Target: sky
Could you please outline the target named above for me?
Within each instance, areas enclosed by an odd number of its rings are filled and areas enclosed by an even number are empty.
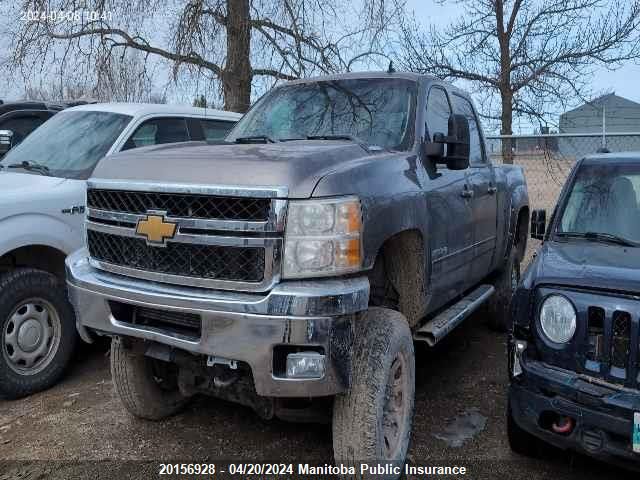
[[[592,92],[607,93],[612,92],[636,102],[640,103],[640,90],[637,86],[640,78],[640,65],[631,62],[616,71],[609,71],[604,68],[599,69],[593,77],[591,83]],[[408,11],[414,13],[417,21],[426,27],[432,25],[443,27],[463,14],[462,8],[451,1],[442,6],[435,0],[406,0]],[[24,94],[24,85],[20,82],[6,78],[0,80],[0,98],[6,100],[18,99]],[[196,96],[193,90],[203,87],[190,84],[185,88],[169,86],[168,97],[169,103],[189,103]],[[170,84],[169,69],[166,69],[168,75],[158,74],[158,89],[162,90]],[[513,129],[518,133],[531,133],[533,127],[529,124],[516,124]],[[10,3],[5,0],[0,0],[0,32],[2,28],[3,18],[7,21],[7,16],[1,15],[3,9],[8,8]],[[0,58],[8,53],[5,46],[0,41]]]

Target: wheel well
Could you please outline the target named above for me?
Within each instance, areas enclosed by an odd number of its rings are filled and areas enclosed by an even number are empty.
[[[399,233],[386,240],[380,249],[373,268],[369,274],[371,288],[370,305],[375,306],[382,306],[399,311],[407,318],[409,325],[413,327],[423,318],[427,301],[427,282],[424,241],[421,233],[417,230],[408,230]]]
[[[517,250],[518,258],[520,259],[524,258],[525,253],[527,244],[529,224],[529,219],[530,215],[528,205],[520,209],[518,216],[514,238],[514,245]]]
[[[7,271],[19,267],[31,267],[46,271],[55,275],[59,278],[64,279],[65,275],[65,270],[64,263],[66,254],[55,248],[43,245],[31,245],[18,248],[7,253],[0,257],[0,271]]]

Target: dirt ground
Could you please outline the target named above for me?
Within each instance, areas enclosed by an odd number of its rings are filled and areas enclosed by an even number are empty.
[[[303,462],[321,465],[331,462],[332,454],[330,426],[299,424],[261,420],[249,409],[211,398],[198,398],[182,413],[166,421],[150,422],[135,419],[124,411],[114,393],[109,371],[107,344],[81,351],[74,367],[62,383],[48,391],[17,401],[0,401],[0,479],[81,478],[158,478],[159,462],[182,461],[209,463],[223,459],[240,461]],[[470,470],[465,478],[518,479],[623,479],[627,473],[585,458],[549,450],[542,461],[527,459],[510,453],[505,434],[505,414],[507,379],[505,356],[505,338],[489,331],[480,317],[470,319],[435,349],[418,348],[415,420],[409,462],[418,465],[466,465]]]

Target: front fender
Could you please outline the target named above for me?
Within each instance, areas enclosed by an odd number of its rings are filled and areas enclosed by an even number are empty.
[[[508,230],[510,241],[507,243],[505,251],[505,258],[510,252],[510,250],[514,243],[518,221],[519,214],[522,209],[529,207],[528,189],[526,183],[518,184],[511,190],[510,199]],[[525,243],[523,247],[523,253],[526,248],[526,241],[529,235],[525,235]],[[526,222],[528,230],[529,219],[527,216]]]
[[[67,255],[82,246],[83,241],[80,229],[74,229],[73,226],[51,215],[33,213],[10,216],[0,220],[0,231],[3,235],[0,239],[0,257],[18,248],[27,246],[38,245],[48,246],[56,249]]]

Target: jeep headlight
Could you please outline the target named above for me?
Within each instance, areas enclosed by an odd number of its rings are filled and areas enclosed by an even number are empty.
[[[548,339],[555,343],[561,344],[569,342],[574,336],[576,329],[576,311],[572,303],[566,297],[559,295],[549,295],[543,302],[540,311],[540,324],[543,332]]]
[[[339,275],[360,270],[362,263],[361,235],[362,227],[362,216],[360,202],[354,197],[315,200],[293,201],[289,202],[285,236],[283,278],[298,278]]]

